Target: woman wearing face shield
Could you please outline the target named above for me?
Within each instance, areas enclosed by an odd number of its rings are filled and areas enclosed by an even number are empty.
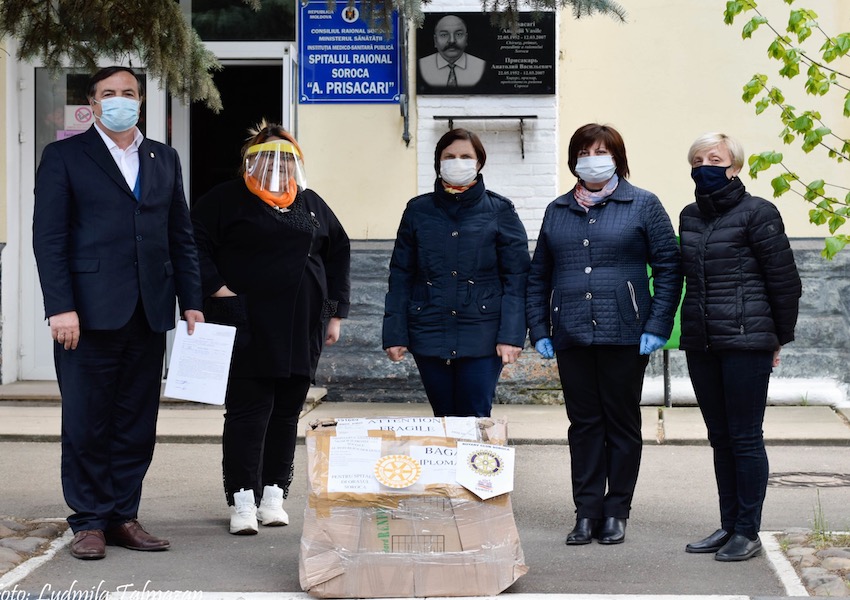
[[[434,164],[437,177],[433,191],[410,200],[403,214],[390,265],[389,290],[386,296],[383,326],[383,347],[391,361],[401,361],[409,350],[417,364],[426,394],[436,416],[489,416],[502,366],[517,361],[526,338],[524,307],[529,257],[526,232],[510,200],[486,189],[482,171],[487,155],[477,135],[464,129],[454,129],[442,136],[435,147]]]
[[[578,129],[570,139],[568,161],[571,172],[579,179],[572,190],[554,200],[546,209],[529,276],[527,314],[531,341],[543,358],[556,358],[570,425],[568,432],[573,496],[577,515],[576,524],[565,540],[567,545],[589,544],[595,536],[600,544],[622,544],[639,470],[642,446],[640,404],[644,374],[650,353],[663,347],[670,335],[681,292],[680,255],[671,221],[656,195],[631,185],[625,147],[621,135],[609,125],[589,124]],[[650,292],[647,264],[652,268],[654,292]]]
[[[243,146],[241,178],[219,185],[197,201],[192,212],[208,321],[236,326],[237,330],[227,395],[223,440],[223,477],[227,502],[230,506],[230,532],[234,534],[257,534],[259,522],[269,527],[289,524],[283,505],[292,477],[298,418],[316,369],[322,348],[339,340],[341,319],[349,315],[349,239],[333,212],[318,194],[306,187],[303,154],[295,139],[278,125],[262,123]]]
[[[772,203],[749,194],[738,176],[745,162],[742,144],[722,133],[708,133],[695,140],[687,154],[696,188],[695,202],[684,208],[679,219],[686,292],[682,307],[680,348],[686,351],[689,373],[713,451],[720,510],[720,528],[706,538],[686,545],[687,553],[715,553],[716,561],[744,561],[762,552],[758,535],[768,476],[768,461],[763,438],[763,424],[770,373],[779,363],[780,347],[793,340],[801,292],[801,282],[779,212]]]

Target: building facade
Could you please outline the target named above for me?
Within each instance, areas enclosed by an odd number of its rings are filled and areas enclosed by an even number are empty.
[[[279,121],[295,132],[304,151],[309,185],[327,200],[354,240],[353,307],[340,344],[326,351],[316,382],[329,388],[332,399],[423,400],[412,361],[390,365],[380,348],[380,328],[389,254],[406,201],[434,186],[433,145],[452,123],[478,132],[489,154],[484,173],[488,187],[512,199],[534,245],[546,205],[575,184],[566,163],[567,145],[575,128],[592,121],[615,126],[625,138],[633,183],[658,194],[675,225],[680,210],[694,198],[686,152],[693,139],[706,131],[723,131],[740,139],[748,153],[780,149],[805,179],[846,180],[846,166],[781,145],[776,115],[755,116],[754,107],[740,101],[742,87],[755,72],[776,78],[777,63],[766,58],[767,35],[741,40],[741,24],[723,25],[724,2],[621,2],[629,12],[627,24],[600,15],[575,21],[567,9],[554,15],[554,88],[551,93],[417,93],[417,57],[434,49],[422,47],[430,35],[410,27],[400,47],[406,80],[400,81],[407,103],[314,103],[299,98],[303,33],[299,27],[299,4],[289,0],[263,0],[264,12],[235,20],[230,12],[194,8],[190,0],[180,0],[185,12],[225,68],[214,76],[225,106],[218,115],[199,105],[184,106],[149,79],[142,125],[146,136],[172,144],[180,152],[189,202],[218,182],[234,176],[247,128],[263,117]],[[55,76],[36,64],[15,61],[15,40],[6,40],[0,63],[0,182],[0,240],[1,244],[2,382],[53,379],[52,344],[43,314],[31,243],[34,173],[46,143],[87,126],[84,112],[86,74],[69,69]],[[818,257],[825,230],[809,224],[807,203],[789,194],[777,200],[804,277],[803,307],[797,341],[788,348],[777,377],[829,382],[840,391],[850,382],[850,282],[847,251],[830,263]],[[527,351],[519,365],[506,372],[500,401],[551,401],[557,394],[553,366]],[[839,97],[816,100],[789,92],[800,84],[782,82],[792,105],[817,108],[847,139],[850,129]],[[840,0],[808,0],[822,23],[837,27],[833,33],[850,30],[850,6]],[[434,1],[426,7],[433,13],[481,13],[478,0]],[[751,192],[771,199],[770,174],[746,183]],[[684,377],[683,357],[672,350],[670,360],[673,377]],[[763,10],[779,18],[787,8],[765,0]],[[653,357],[650,375],[661,376],[660,358]]]

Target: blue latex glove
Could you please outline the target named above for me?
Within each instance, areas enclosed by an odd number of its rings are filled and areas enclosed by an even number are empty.
[[[642,334],[640,341],[640,355],[647,355],[661,348],[666,344],[668,340],[659,336],[646,332]]]
[[[542,358],[549,359],[554,358],[554,351],[551,340],[550,338],[542,338],[535,343],[535,348]]]

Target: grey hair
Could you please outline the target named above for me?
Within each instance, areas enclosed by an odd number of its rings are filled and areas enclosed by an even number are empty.
[[[693,164],[693,159],[696,153],[721,144],[727,148],[732,157],[732,166],[740,170],[744,168],[745,156],[744,149],[741,143],[737,140],[723,133],[717,132],[712,132],[701,135],[693,142],[688,152],[688,160],[689,164]]]

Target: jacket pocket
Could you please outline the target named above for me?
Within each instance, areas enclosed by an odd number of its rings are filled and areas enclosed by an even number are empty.
[[[238,328],[247,326],[248,322],[245,298],[241,295],[229,297],[208,297],[204,303],[204,311],[205,320],[214,323],[236,326]]]
[[[559,329],[561,320],[561,294],[559,290],[553,289],[550,298],[550,315],[551,327],[550,336]]]
[[[745,332],[744,321],[745,320],[744,309],[744,300],[743,296],[744,294],[742,286],[736,286],[736,326],[742,336]]]
[[[627,281],[623,284],[617,286],[615,291],[618,311],[627,331],[640,328],[642,321],[642,316],[640,307],[641,303],[638,295],[638,291],[631,281]]]

